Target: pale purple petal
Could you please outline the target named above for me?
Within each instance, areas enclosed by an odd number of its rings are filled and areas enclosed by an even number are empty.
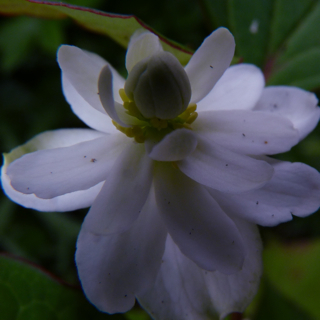
[[[234,216],[238,216],[254,223],[264,226],[274,226],[292,219],[292,215],[304,217],[313,213],[320,207],[320,173],[313,168],[301,163],[277,162],[274,165],[275,172],[271,180],[265,186],[260,189],[239,194],[225,194],[212,189],[208,189],[210,193],[217,201],[224,211]]]
[[[217,111],[211,111],[201,112],[193,125],[193,130],[210,140],[237,153],[256,155],[269,154],[275,154],[289,151],[299,140],[299,134],[298,130],[294,128],[291,121],[275,114],[269,114],[264,112],[241,110],[221,110]]]
[[[13,162],[8,166],[7,173],[11,181],[13,188],[22,193],[27,194],[35,194],[38,198],[50,199],[71,192],[88,189],[102,181],[105,180],[117,156],[121,151],[125,142],[124,136],[120,134],[118,135],[108,135],[92,140],[79,143],[71,146],[60,148],[42,150],[26,154]]]
[[[237,193],[259,188],[263,186],[273,176],[273,167],[264,161],[255,159],[248,156],[236,153],[211,141],[210,142],[198,137],[198,144],[194,152],[182,161],[176,162],[180,170],[192,179],[204,185],[218,190],[223,192],[232,193]]]
[[[91,232],[98,234],[108,234],[126,231],[138,217],[141,210],[148,196],[152,181],[152,177],[153,161],[146,155],[143,144],[136,144],[130,143],[116,160],[115,164],[111,169],[106,181],[85,219],[83,226]]]
[[[171,133],[166,135],[160,142],[154,145],[146,143],[146,148],[150,158],[159,161],[175,161],[182,160],[193,152],[197,145],[197,139],[195,134],[191,130],[185,129],[177,129]]]
[[[158,37],[154,34],[148,31],[144,31],[142,32],[139,30],[131,37],[128,48],[126,56],[126,68],[129,73],[133,67],[140,61],[151,56],[152,55],[160,51],[163,51],[161,44]]]
[[[204,98],[210,91],[229,66],[234,55],[235,45],[234,39],[231,33],[225,28],[219,28],[207,37],[191,58],[185,69],[191,85],[192,95],[190,103],[196,103]]]
[[[291,121],[296,129],[298,129],[300,134],[300,140],[306,137],[316,126],[320,117],[320,108],[317,106],[318,102],[316,95],[312,93],[299,88],[284,86],[278,86],[276,87],[268,87],[264,89],[263,93],[254,110],[264,111],[274,113],[285,117]]]
[[[138,295],[138,299],[140,303],[150,314],[154,318],[158,320],[163,320],[172,319],[179,320],[194,319],[201,320],[214,319],[218,313],[222,319],[231,312],[243,312],[256,294],[259,284],[260,277],[262,273],[262,260],[261,258],[262,246],[258,230],[255,225],[246,222],[235,218],[235,222],[244,240],[247,249],[247,253],[242,270],[235,274],[227,275],[221,273],[217,271],[209,272],[200,269],[197,265],[182,254],[170,237],[167,238],[166,246],[162,264],[155,285],[143,295]]]
[[[108,133],[114,133],[118,131],[113,124],[111,119],[108,114],[99,111],[91,106],[75,89],[71,84],[69,80],[63,75],[62,80],[63,91],[66,99],[70,105],[74,113],[85,123],[90,127],[96,130]]]
[[[41,211],[69,211],[90,206],[99,192],[103,184],[101,183],[86,190],[78,191],[60,196],[50,199],[41,199],[32,194],[23,194],[12,188],[10,179],[6,172],[10,163],[27,153],[45,149],[65,147],[85,141],[91,140],[103,136],[104,134],[88,129],[60,129],[62,130],[48,131],[36,136],[25,144],[12,150],[9,154],[4,154],[4,164],[1,170],[1,178],[2,188],[9,198],[21,205],[28,208],[32,208]]]
[[[238,64],[228,68],[206,97],[197,103],[198,107],[198,112],[209,110],[236,110],[240,109],[245,110],[251,110],[256,104],[260,97],[265,84],[263,73],[258,67],[250,64]]]
[[[155,204],[154,195],[152,191],[149,197],[143,208],[139,217],[128,231],[109,235],[97,235],[91,232],[85,227],[81,229],[77,244],[76,259],[78,271],[82,286],[87,297],[99,310],[110,313],[121,312],[125,312],[132,308],[135,302],[135,295],[142,294],[151,287],[152,287],[161,264],[161,260],[164,250],[166,234],[166,230],[159,216]]]
[[[218,270],[226,274],[237,272],[241,269],[244,259],[246,253],[241,236],[233,222],[221,209],[205,188],[184,175],[180,171],[169,164],[158,164],[155,176],[155,184],[156,200],[167,228],[171,236],[182,252],[202,268],[208,270]]]

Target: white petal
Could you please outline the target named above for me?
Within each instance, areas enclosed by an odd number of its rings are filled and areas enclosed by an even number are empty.
[[[99,310],[110,313],[121,312],[125,312],[132,308],[134,304],[136,294],[142,294],[148,289],[153,286],[155,278],[161,264],[161,260],[164,250],[166,231],[158,214],[155,207],[154,197],[151,193],[139,217],[128,231],[121,233],[109,235],[97,235],[82,227],[77,243],[76,260],[79,276],[85,293],[87,297]]]
[[[88,141],[83,142],[67,147],[42,150],[27,154],[16,160],[8,166],[7,173],[11,180],[11,185],[18,191],[25,194],[30,194],[34,193],[39,198],[49,199],[71,192],[88,189],[102,181],[105,180],[117,156],[123,148],[124,141],[128,141],[120,134],[118,135],[108,135]]]
[[[316,211],[320,206],[320,175],[318,171],[304,164],[300,163],[279,162],[274,165],[275,172],[273,177],[265,186],[260,189],[236,195],[224,194],[215,190],[209,190],[210,194],[216,199],[225,212],[245,219],[257,224],[264,226],[274,226],[292,219],[292,215],[304,217]]]
[[[193,152],[197,145],[197,139],[195,134],[191,131],[187,129],[178,129],[167,135],[157,144],[153,145],[146,143],[146,147],[150,158],[159,161],[177,161],[183,159]]]
[[[42,199],[38,198],[33,194],[23,194],[12,188],[10,178],[6,173],[8,165],[26,153],[33,152],[38,150],[70,146],[70,145],[85,141],[94,139],[103,136],[103,134],[92,130],[84,129],[61,129],[63,130],[48,131],[36,136],[25,144],[12,150],[9,154],[4,154],[4,164],[1,170],[1,181],[3,189],[9,198],[23,206],[28,208],[32,208],[41,211],[69,211],[90,206],[102,187],[102,183],[99,184],[87,190],[79,191],[71,193],[50,199]]]
[[[211,141],[210,143],[203,139],[198,138],[198,145],[194,152],[182,161],[177,162],[179,169],[192,179],[204,185],[218,190],[224,192],[238,193],[262,187],[273,176],[273,167],[264,161],[254,159],[248,156],[235,153]]]
[[[268,154],[275,154],[289,151],[291,147],[298,143],[299,139],[299,132],[293,126],[290,120],[274,114],[269,114],[265,112],[241,110],[220,110],[218,111],[211,111],[201,112],[193,125],[193,129],[204,137],[236,152],[255,155]]]
[[[318,100],[315,94],[309,92],[299,88],[284,86],[278,86],[276,87],[268,87],[264,89],[263,93],[254,110],[260,110],[275,113],[283,116],[292,121],[295,128],[299,130],[300,134],[300,140],[306,137],[316,126],[320,117],[320,108],[317,106]]]
[[[207,37],[191,58],[185,69],[190,81],[192,91],[192,95],[190,103],[196,103],[205,97],[211,90],[230,64],[234,54],[235,44],[232,34],[225,28],[219,28]]]
[[[116,110],[116,106],[121,107],[121,105],[115,101],[114,102],[112,87],[112,72],[108,64],[104,67],[103,67],[100,73],[98,81],[98,87],[100,100],[102,105],[104,109],[111,118],[119,124],[124,127],[129,127],[129,125],[128,125],[121,120],[120,121],[119,115],[118,115]]]
[[[140,61],[160,51],[163,51],[161,44],[158,37],[154,34],[148,31],[144,31],[138,30],[131,38],[129,44],[126,56],[126,68],[129,73],[133,67]]]
[[[63,75],[62,80],[63,91],[66,99],[71,106],[74,113],[85,123],[92,128],[103,132],[110,133],[115,133],[117,130],[112,123],[111,119],[108,114],[101,112],[94,108],[92,108],[90,104],[85,100],[83,98],[75,89],[71,84],[69,80]]]
[[[219,270],[226,274],[234,273],[241,269],[245,255],[245,251],[242,239],[236,227],[233,222],[220,208],[204,187],[193,181],[169,164],[158,164],[155,176],[155,182],[156,200],[165,223],[171,236],[182,252],[202,268],[208,270]]]
[[[111,170],[105,183],[86,217],[83,225],[91,232],[98,234],[108,234],[126,231],[138,217],[141,210],[148,196],[151,187],[152,177],[153,161],[146,155],[143,144],[136,144],[130,143],[118,158]]]
[[[264,76],[260,69],[253,65],[243,63],[229,67],[206,97],[197,103],[199,112],[207,110],[233,110],[238,109],[247,110],[251,110],[259,99],[265,84]]]
[[[142,296],[138,296],[139,303],[147,310],[154,319],[159,320],[173,319],[178,320],[195,319],[200,320],[215,319],[215,314],[219,313],[222,320],[228,313],[235,312],[243,312],[248,305],[252,300],[257,291],[262,270],[262,261],[261,256],[262,246],[258,231],[255,226],[240,220],[234,220],[243,237],[248,253],[245,259],[243,267],[240,272],[230,275],[225,275],[217,271],[209,272],[202,270],[194,263],[182,254],[169,236],[167,240],[165,252],[159,273],[155,284],[152,289]]]

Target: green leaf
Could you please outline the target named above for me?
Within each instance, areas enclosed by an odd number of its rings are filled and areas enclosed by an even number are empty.
[[[267,278],[274,288],[298,306],[302,310],[308,313],[316,319],[320,319],[320,310],[319,306],[320,296],[320,287],[318,282],[320,266],[320,240],[312,242],[303,242],[290,245],[287,245],[276,242],[271,243],[265,250],[264,255],[264,271]]]
[[[320,1],[316,1],[312,9],[302,22],[298,26],[294,33],[290,37],[286,44],[286,49],[284,53],[281,58],[282,60],[286,60],[290,59],[300,53],[308,51],[313,48],[320,45],[320,32],[318,32],[320,29]]]
[[[0,255],[0,311],[1,319],[8,320],[85,320],[89,319],[96,320],[111,319],[116,320],[125,319],[119,315],[112,316],[101,313],[87,302],[81,291],[65,285],[50,276],[50,275],[35,267],[19,260],[10,258],[4,255]]]
[[[254,319],[261,320],[281,320],[285,319],[296,320],[311,320],[315,319],[308,314],[300,309],[298,306],[288,299],[271,285],[268,281],[264,281],[261,285],[262,291],[260,298],[260,304],[258,310],[256,311]]]
[[[274,0],[273,18],[271,28],[269,48],[271,53],[273,53],[280,47],[283,42],[299,25],[301,21],[310,10],[315,2],[315,0]]]
[[[272,12],[272,1],[268,0],[262,0],[258,1],[254,0],[228,0],[229,16],[229,21],[231,30],[235,37],[237,46],[236,48],[236,52],[238,56],[243,58],[244,62],[253,63],[261,67],[265,61],[269,37],[269,30]]]
[[[280,69],[271,76],[268,81],[268,85],[281,85],[285,84],[288,85],[297,86],[307,90],[311,90],[320,87],[320,46],[304,52],[296,56],[291,60],[282,64]]]
[[[15,15],[21,15],[23,14],[46,18],[53,18],[53,19],[69,17],[84,27],[94,32],[106,35],[110,37],[124,47],[127,47],[131,36],[136,30],[143,28],[156,33],[155,31],[136,17],[132,15],[117,15],[96,10],[67,4],[60,2],[50,2],[34,0],[0,0],[0,13]],[[186,64],[189,60],[191,56],[190,50],[183,47],[175,42],[171,41],[157,33],[165,50],[170,52],[176,56],[182,64]]]

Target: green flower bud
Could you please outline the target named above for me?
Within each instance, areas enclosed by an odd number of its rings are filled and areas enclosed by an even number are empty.
[[[128,97],[134,101],[141,114],[146,118],[173,119],[187,109],[191,98],[191,86],[187,75],[184,69],[178,60],[170,53],[162,51],[140,61],[133,67],[126,81],[124,89]]]

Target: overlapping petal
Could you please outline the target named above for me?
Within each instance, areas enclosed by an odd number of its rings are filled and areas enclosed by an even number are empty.
[[[100,310],[108,313],[125,312],[132,308],[135,302],[135,295],[144,294],[146,290],[153,286],[157,273],[160,267],[165,245],[166,231],[158,214],[154,201],[154,194],[151,192],[147,201],[143,208],[139,217],[128,231],[110,235],[97,235],[87,229],[85,225],[81,229],[77,244],[76,259],[79,274],[83,288],[89,300]]]
[[[66,147],[41,150],[27,154],[16,160],[8,167],[7,173],[11,180],[11,184],[13,188],[22,193],[29,194],[35,194],[38,198],[49,199],[68,193],[80,190],[85,190],[90,188],[102,181],[105,180],[111,168],[122,149],[123,145],[127,143],[123,136],[119,134],[117,135],[106,135],[89,141],[81,142],[77,144]]]
[[[190,319],[205,320],[213,318],[217,313],[220,314],[221,319],[231,312],[243,312],[254,296],[257,291],[262,270],[262,261],[261,256],[262,246],[258,230],[255,225],[246,222],[240,219],[235,219],[234,221],[243,238],[247,251],[247,255],[244,262],[242,270],[237,273],[230,275],[226,275],[217,271],[209,272],[202,270],[193,262],[183,255],[179,249],[169,236],[167,239],[166,247],[161,266],[154,287],[143,295],[138,295],[138,299],[141,305],[156,319],[170,319],[181,320]]]
[[[231,63],[234,54],[235,46],[234,38],[231,33],[225,28],[219,28],[210,35],[204,41],[191,58],[185,69],[191,85],[192,94],[190,103],[196,103],[204,98],[210,91]]]
[[[316,211],[320,206],[320,175],[318,171],[304,164],[300,163],[278,162],[278,161],[273,164],[275,172],[272,178],[265,186],[260,189],[239,194],[225,194],[212,189],[208,189],[210,193],[224,210],[233,216],[237,216],[257,224],[264,226],[274,226],[292,219],[292,215],[304,217]]]
[[[248,156],[239,154],[223,147],[211,141],[210,142],[202,138],[198,138],[198,144],[194,152],[184,159],[177,162],[179,169],[190,178],[204,185],[218,190],[223,192],[232,193],[237,193],[259,188],[263,186],[273,176],[273,167],[264,161],[254,159]]]
[[[106,181],[85,219],[83,224],[86,229],[96,234],[106,234],[122,232],[126,231],[138,217],[147,198],[151,187],[152,177],[153,162],[146,154],[143,145],[129,144],[117,159],[117,161],[111,169]]]
[[[298,129],[300,134],[300,140],[306,137],[316,126],[320,117],[320,108],[317,106],[318,100],[314,94],[299,88],[284,86],[278,86],[276,87],[268,87],[263,90],[261,97],[254,109],[255,110],[264,111],[278,114],[285,117],[291,121],[296,129]]]
[[[267,154],[274,154],[289,151],[299,140],[299,134],[298,130],[294,128],[291,121],[276,114],[267,114],[264,112],[254,112],[246,110],[221,110],[217,111],[211,111],[201,112],[193,125],[193,129],[198,133],[210,140],[215,142],[235,152],[246,154],[258,155]]]
[[[200,267],[206,270],[218,270],[226,274],[237,272],[241,269],[246,252],[243,243],[241,236],[233,222],[220,208],[204,187],[191,180],[170,164],[158,164],[155,176],[155,182],[156,200],[167,228],[171,236],[182,252],[192,260]]]
[[[110,117],[106,113],[102,113],[96,109],[91,106],[75,89],[71,84],[69,80],[63,75],[62,78],[62,84],[64,95],[71,107],[73,112],[85,123],[90,127],[96,130],[101,131],[107,133],[114,133],[118,131],[113,124]]]
[[[198,111],[215,110],[251,110],[256,104],[260,97],[265,84],[265,82],[263,74],[259,68],[250,64],[238,64],[228,68],[218,81],[210,92],[202,100],[197,103],[198,107]]]
[[[149,157],[155,160],[160,161],[176,161],[181,160],[190,155],[195,149],[197,145],[197,138],[195,134],[191,131],[186,129],[178,129],[167,135],[158,143],[156,144],[146,142],[146,150],[148,151]]]
[[[99,184],[87,190],[78,191],[50,199],[41,199],[32,194],[26,194],[16,191],[11,185],[10,179],[6,172],[9,165],[11,163],[25,154],[39,150],[54,148],[65,147],[82,142],[94,139],[102,136],[102,134],[93,130],[83,129],[62,129],[64,130],[48,131],[36,136],[25,144],[12,150],[9,154],[4,154],[4,164],[1,170],[1,181],[3,189],[9,198],[23,206],[28,208],[32,208],[41,211],[69,211],[87,207],[91,205],[102,187],[102,183]]]

